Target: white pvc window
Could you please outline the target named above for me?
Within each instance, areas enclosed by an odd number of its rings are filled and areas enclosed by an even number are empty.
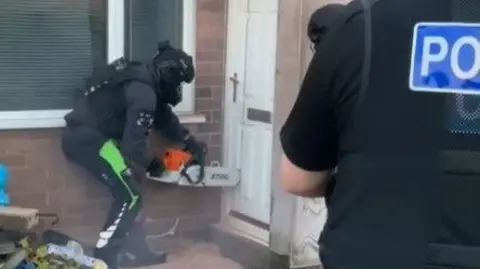
[[[37,0],[33,2],[29,0],[2,0],[0,4],[0,30],[11,31],[11,36],[3,36],[0,42],[0,58],[4,59],[0,66],[0,129],[19,129],[63,127],[64,123],[63,117],[71,110],[72,100],[75,88],[83,87],[83,80],[91,70],[90,66],[95,64],[78,57],[92,57],[93,61],[101,59],[111,61],[123,56],[125,51],[125,0]],[[183,0],[183,17],[182,48],[191,55],[195,55],[195,30],[196,0]],[[176,109],[179,114],[191,114],[194,110],[194,84],[185,86],[184,93],[184,100]],[[101,16],[102,12],[104,17],[100,17],[95,20],[96,25],[92,31],[92,42],[88,41],[87,20],[93,16]],[[35,26],[35,30],[25,28],[13,29],[7,28],[9,21],[12,25],[25,14],[25,23],[20,24],[16,23],[19,27]],[[56,50],[55,45],[60,46],[63,39],[70,40],[77,38],[79,42],[71,42],[66,46],[58,47],[58,57],[55,56]],[[103,52],[96,51],[95,46],[99,44],[103,30]],[[70,18],[68,22],[55,24],[59,19]],[[80,42],[85,42],[93,48],[88,50]],[[28,59],[31,64],[20,62],[23,58]],[[69,76],[73,79],[62,81],[62,79]],[[72,54],[67,53],[71,44]],[[11,64],[5,63],[5,59],[11,60]],[[12,10],[26,8],[32,10]],[[43,35],[35,38],[35,33]],[[19,83],[14,85],[13,79]],[[21,4],[26,1],[31,4]],[[26,41],[26,37],[33,39]],[[69,29],[65,27],[78,27]],[[26,54],[31,53],[31,58]],[[22,54],[22,50],[28,52]]]

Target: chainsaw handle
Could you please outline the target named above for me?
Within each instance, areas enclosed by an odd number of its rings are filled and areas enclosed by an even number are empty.
[[[181,173],[181,175],[185,177],[189,183],[193,185],[197,185],[203,182],[205,177],[205,157],[207,150],[205,145],[203,143],[202,148],[202,153],[194,155],[192,159],[186,164],[180,173]],[[191,164],[198,164],[199,166],[199,175],[197,179],[195,180],[194,181],[186,171]]]
[[[194,181],[186,171],[188,166],[184,167],[180,173],[182,176],[186,178],[189,183],[193,185],[197,185],[203,182],[205,175],[204,170],[204,166],[200,165],[200,170],[199,177],[195,180]]]
[[[200,155],[202,156],[198,156],[198,161],[200,168],[199,175],[199,179],[198,179],[200,182],[204,180],[205,176],[205,159],[207,152],[207,148],[205,144],[203,142],[202,144],[202,152]]]

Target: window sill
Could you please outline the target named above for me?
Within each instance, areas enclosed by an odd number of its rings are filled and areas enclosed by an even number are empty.
[[[184,124],[193,124],[204,123],[206,122],[206,118],[204,115],[200,114],[179,114],[178,116],[181,123]]]
[[[65,114],[69,112],[69,110],[57,110],[55,111],[30,111],[0,112],[0,130],[10,130],[33,129],[60,128],[65,127],[65,123],[64,118]],[[178,116],[182,124],[194,124],[207,122],[204,115],[183,113]]]

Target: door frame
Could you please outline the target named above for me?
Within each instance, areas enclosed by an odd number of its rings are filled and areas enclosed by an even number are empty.
[[[228,106],[233,97],[232,83],[229,79],[235,71],[234,68],[235,64],[231,61],[235,58],[234,44],[238,41],[238,37],[235,33],[236,14],[238,14],[236,8],[238,6],[230,4],[234,1],[242,1],[240,0],[229,0],[228,3],[227,16],[226,49],[225,82],[224,106],[223,110],[224,116],[223,132],[224,130],[223,143],[222,158],[227,165],[229,165],[229,159],[231,152],[229,152],[229,145],[231,141],[230,132],[230,125],[239,123],[234,123],[230,120],[234,114],[235,106]],[[233,233],[240,235],[268,247],[270,243],[270,229],[266,229],[234,216],[232,216],[231,211],[234,199],[234,190],[226,188],[222,190],[221,215],[221,224],[223,228],[227,229]],[[236,171],[233,171],[235,176],[237,176]],[[228,167],[233,170],[235,168]]]

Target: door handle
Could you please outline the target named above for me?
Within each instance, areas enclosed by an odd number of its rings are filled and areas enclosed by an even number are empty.
[[[238,74],[235,72],[232,77],[229,78],[229,79],[233,84],[233,101],[235,104],[237,97],[237,87],[240,82],[238,79]]]

